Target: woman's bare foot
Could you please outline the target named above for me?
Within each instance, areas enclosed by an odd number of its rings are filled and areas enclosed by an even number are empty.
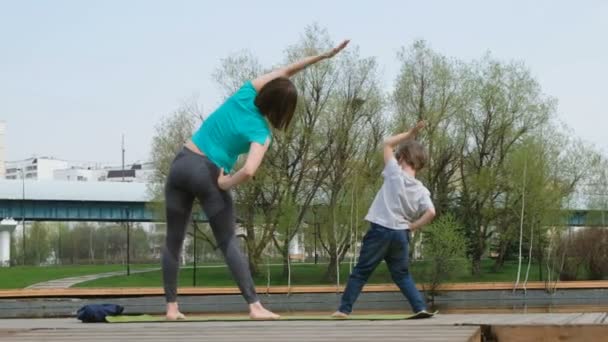
[[[266,309],[262,306],[260,302],[255,302],[257,303],[250,304],[249,307],[250,312],[249,315],[251,319],[256,320],[276,320],[280,318],[280,316]]]
[[[178,306],[179,305],[175,302],[171,303],[167,303],[166,319],[174,321],[175,320],[184,320],[186,319],[185,315],[180,312]]]
[[[340,311],[336,311],[330,316],[333,318],[340,319],[344,319],[348,318],[348,314],[344,313]]]

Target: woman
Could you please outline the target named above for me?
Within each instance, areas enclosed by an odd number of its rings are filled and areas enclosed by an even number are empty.
[[[179,310],[177,302],[177,281],[180,251],[182,247],[194,200],[199,200],[208,219],[217,243],[242,294],[249,305],[249,314],[252,319],[276,319],[280,317],[265,309],[259,301],[246,258],[240,251],[235,234],[235,217],[232,199],[228,190],[252,178],[260,165],[269,146],[271,137],[268,122],[276,129],[285,130],[290,124],[297,102],[297,91],[289,78],[308,66],[335,55],[347,46],[347,40],[325,54],[305,58],[298,62],[271,72],[246,83],[205,120],[198,130],[174,159],[166,182],[165,195],[167,227],[166,243],[162,257],[163,280],[167,306],[166,317],[169,321],[186,318]],[[224,174],[231,171],[239,155],[248,153],[244,166],[232,175]]]

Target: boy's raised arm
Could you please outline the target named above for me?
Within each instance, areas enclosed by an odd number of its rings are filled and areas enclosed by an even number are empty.
[[[409,139],[414,138],[417,134],[425,125],[425,121],[419,121],[414,127],[407,131],[387,138],[384,141],[383,150],[384,160],[385,164],[389,162],[394,156],[394,151],[395,147],[399,145],[402,142]]]

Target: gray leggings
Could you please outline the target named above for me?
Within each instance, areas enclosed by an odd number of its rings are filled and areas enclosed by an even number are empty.
[[[219,168],[212,163],[207,158],[197,154],[184,147],[175,158],[171,166],[165,189],[166,218],[167,222],[166,244],[162,254],[162,268],[166,302],[175,302],[177,297],[177,283],[180,255],[195,198],[199,200],[208,219],[217,243],[223,254],[230,270],[246,301],[250,304],[258,301],[257,296],[246,257],[242,254],[235,233],[235,217],[232,198],[229,193],[220,189],[217,184]]]

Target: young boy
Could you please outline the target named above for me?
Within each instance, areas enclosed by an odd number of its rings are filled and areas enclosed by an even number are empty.
[[[421,182],[415,178],[417,172],[423,168],[427,159],[425,149],[413,139],[424,126],[423,120],[407,132],[395,135],[385,140],[383,150],[385,167],[383,172],[384,182],[377,194],[365,219],[371,223],[371,227],[364,237],[358,262],[349,279],[341,300],[340,308],[332,316],[336,318],[346,318],[352,311],[352,307],[363,287],[372,273],[381,261],[385,260],[394,281],[408,300],[415,314],[415,318],[426,318],[433,315],[426,311],[425,302],[416,287],[408,269],[408,250],[411,232],[419,229],[430,222],[435,216],[434,206],[430,198],[430,193]],[[393,150],[398,146],[396,154]]]

